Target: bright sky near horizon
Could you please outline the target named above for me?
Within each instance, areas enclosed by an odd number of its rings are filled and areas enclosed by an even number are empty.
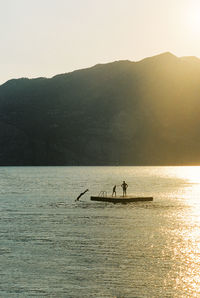
[[[200,0],[0,0],[0,65],[1,69],[0,76],[0,85],[11,78],[28,77],[50,77],[54,75],[92,66],[98,63],[105,63],[117,60],[128,60],[135,61],[164,52],[169,51],[178,56],[195,56],[200,57]]]

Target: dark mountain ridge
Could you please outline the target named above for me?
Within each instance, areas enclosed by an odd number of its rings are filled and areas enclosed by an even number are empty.
[[[178,58],[170,53],[165,53],[156,56],[144,59],[138,62],[124,61],[119,61],[106,64],[99,64],[90,68],[55,76],[50,79],[44,78],[30,79],[24,78],[11,80],[0,86],[0,165],[119,165],[159,165],[200,164],[200,136],[199,132],[200,120],[200,59],[193,57]]]

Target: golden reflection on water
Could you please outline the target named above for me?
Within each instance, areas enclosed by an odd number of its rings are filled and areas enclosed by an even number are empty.
[[[184,179],[185,183],[185,187],[183,189],[183,195],[184,197],[187,201],[188,205],[192,207],[194,212],[193,217],[197,219],[198,215],[200,221],[200,168],[199,166],[195,166],[193,167],[182,167],[179,170],[178,176],[183,179]]]
[[[126,251],[126,257],[120,259],[120,270],[121,278],[129,289],[132,282],[143,287],[146,282],[149,286],[153,279],[154,287],[162,286],[162,294],[148,297],[200,297],[200,166],[197,167],[162,167],[154,169],[144,168],[145,177],[148,177],[148,170],[152,176],[152,170],[156,178],[152,183],[155,190],[159,188],[159,194],[152,204],[147,205],[147,210],[152,207],[152,221],[147,220],[147,214],[144,209],[135,209],[132,215],[134,220],[137,211],[141,220],[140,225],[135,225],[128,216],[125,227],[118,226],[117,233],[119,232],[121,227],[123,231],[120,235],[120,240],[117,245],[121,252]],[[139,263],[137,273],[135,273],[135,264]],[[139,270],[143,265],[146,269],[145,271]],[[148,227],[144,227],[146,219],[148,223]],[[150,223],[155,224],[152,230]],[[110,238],[112,244],[114,236]],[[131,240],[134,233],[134,242]],[[124,209],[120,209],[121,215]],[[169,294],[162,295],[164,292]],[[144,264],[141,262],[144,258]],[[159,177],[163,178],[160,181]],[[166,192],[163,188],[166,187]],[[149,270],[152,273],[148,274]]]
[[[190,166],[186,167],[182,167],[178,168],[178,173],[179,177],[180,177],[184,178],[188,180],[188,182],[193,183],[200,183],[200,166]]]
[[[176,195],[180,197],[180,194],[183,198],[188,199],[188,204],[192,206],[197,205],[199,205],[194,207],[200,207],[199,202],[200,202],[200,166],[184,166],[182,167],[169,167],[166,172],[167,176],[179,180],[181,180],[180,187],[175,191],[177,192],[174,191],[173,195],[176,196]]]
[[[179,231],[176,232],[180,234],[180,241],[177,246],[174,250],[174,256],[176,261],[180,262],[179,270],[179,274],[176,280],[176,286],[177,288],[181,287],[185,293],[185,297],[200,297],[200,166],[194,166],[192,167],[181,167],[177,168],[176,172],[177,178],[180,178],[184,180],[184,185],[182,194],[186,204],[188,210],[182,214],[182,219],[180,216],[180,220]]]

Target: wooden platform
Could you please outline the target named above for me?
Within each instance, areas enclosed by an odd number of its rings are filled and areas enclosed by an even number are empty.
[[[114,197],[110,196],[107,197],[103,196],[105,197],[99,196],[91,196],[91,200],[94,201],[110,202],[115,203],[127,203],[131,202],[148,201],[153,201],[153,197],[139,197],[125,196],[127,197],[119,196]]]

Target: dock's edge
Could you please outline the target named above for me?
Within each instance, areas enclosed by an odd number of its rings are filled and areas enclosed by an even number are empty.
[[[148,201],[153,201],[153,197],[135,197],[129,198],[123,197],[119,198],[111,197],[102,197],[96,196],[92,196],[89,198],[93,201],[111,202],[114,203],[127,203],[131,202]]]

